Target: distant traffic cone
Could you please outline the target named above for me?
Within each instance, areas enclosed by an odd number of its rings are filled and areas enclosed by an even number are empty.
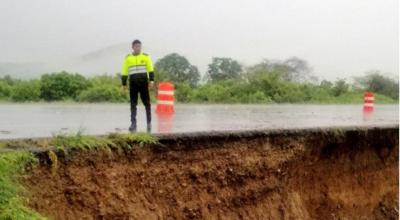
[[[364,111],[373,111],[374,107],[374,94],[372,92],[366,91],[364,94]]]
[[[160,82],[158,87],[157,98],[157,102],[156,113],[161,114],[174,114],[174,86],[172,83],[166,82]]]
[[[373,116],[374,106],[374,94],[372,92],[366,91],[364,94],[364,98],[363,115],[363,120],[366,121],[370,120]]]

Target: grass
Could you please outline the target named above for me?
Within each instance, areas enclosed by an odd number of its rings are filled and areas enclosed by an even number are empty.
[[[67,148],[74,149],[80,149],[84,150],[91,149],[101,149],[106,148],[109,144],[113,144],[107,141],[107,139],[94,137],[95,136],[84,135],[82,131],[79,131],[75,134],[60,134],[54,135],[52,139],[50,141],[50,145],[54,146],[58,149],[63,149]]]
[[[38,140],[32,139],[28,139],[24,140],[12,140],[0,141],[0,153],[2,149],[13,150],[29,150],[35,147],[39,147],[43,149],[47,149],[51,147],[49,143],[49,140],[43,139],[36,139]]]
[[[51,139],[50,144],[54,146],[58,149],[67,149],[65,148],[87,150],[92,149],[104,149],[113,148],[126,147],[130,148],[131,144],[138,144],[141,146],[148,144],[157,144],[158,142],[157,138],[147,133],[123,133],[125,134],[117,133],[113,133],[105,137],[97,137],[88,135],[84,135],[81,130],[74,134],[57,134]]]
[[[363,93],[359,92],[349,92],[336,97],[336,99],[334,102],[338,104],[360,104],[364,102],[364,98]],[[389,97],[379,94],[375,94],[375,104],[397,104],[399,100],[395,100]]]
[[[37,163],[37,159],[29,152],[12,152],[8,153],[0,154],[0,220],[11,220],[16,219],[20,220],[29,219],[45,219],[36,212],[25,206],[26,202],[27,202],[22,195],[24,193],[24,189],[18,182],[18,176],[25,171],[25,167],[29,164],[33,164]]]
[[[138,143],[143,146],[143,145],[148,144],[156,144],[158,143],[158,139],[154,136],[147,133],[123,133],[125,134],[117,133],[112,133],[107,137],[108,139],[113,141],[114,142],[118,142],[134,143]]]
[[[64,150],[69,149],[92,150],[96,150],[116,148],[131,147],[138,144],[140,146],[158,144],[158,139],[154,136],[148,133],[112,133],[106,136],[93,136],[84,134],[82,129],[75,133],[61,133],[53,134],[53,138],[40,139],[12,140],[0,141],[0,152],[2,149],[9,150],[28,150],[37,148],[51,150]]]

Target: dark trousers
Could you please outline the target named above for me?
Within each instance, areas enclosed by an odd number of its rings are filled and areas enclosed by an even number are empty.
[[[145,107],[146,111],[147,126],[151,124],[151,107],[149,91],[148,86],[148,80],[139,78],[140,79],[132,79],[129,81],[130,85],[130,98],[131,118],[131,122],[134,127],[136,127],[137,104],[138,100],[138,94],[140,94],[140,97]]]

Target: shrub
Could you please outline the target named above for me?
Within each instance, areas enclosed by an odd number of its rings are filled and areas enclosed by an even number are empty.
[[[2,98],[9,97],[11,92],[11,86],[8,84],[2,81],[0,81],[0,98]]]
[[[14,101],[22,102],[27,101],[39,101],[40,99],[40,82],[37,80],[32,80],[30,81],[23,81],[18,83],[12,87],[11,94],[11,99]]]
[[[99,85],[82,91],[77,98],[78,101],[87,102],[119,102],[126,101],[128,97],[124,95],[118,87],[110,85]]]
[[[61,73],[45,74],[41,77],[41,82],[40,95],[44,100],[49,101],[62,100],[68,98],[76,98],[79,93],[83,90],[88,88],[91,84],[86,78],[81,75],[77,74],[72,74],[65,72],[59,72]]]

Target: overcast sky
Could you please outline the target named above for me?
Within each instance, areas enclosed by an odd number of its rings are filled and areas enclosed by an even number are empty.
[[[61,62],[62,58],[78,56],[107,47],[123,43],[127,44],[127,54],[132,40],[139,37],[144,44],[144,49],[156,59],[164,55],[158,51],[180,53],[188,57],[190,61],[204,71],[212,56],[227,56],[232,57],[247,65],[253,64],[264,59],[283,59],[294,56],[307,60],[313,67],[316,74],[322,78],[332,79],[360,74],[368,70],[377,69],[395,74],[399,73],[399,6],[398,0],[287,0],[204,0],[200,1],[178,0],[141,1],[131,0],[55,0],[2,0],[0,18],[1,31],[0,38],[0,62],[54,61]],[[119,71],[120,63],[115,63],[115,72]]]

